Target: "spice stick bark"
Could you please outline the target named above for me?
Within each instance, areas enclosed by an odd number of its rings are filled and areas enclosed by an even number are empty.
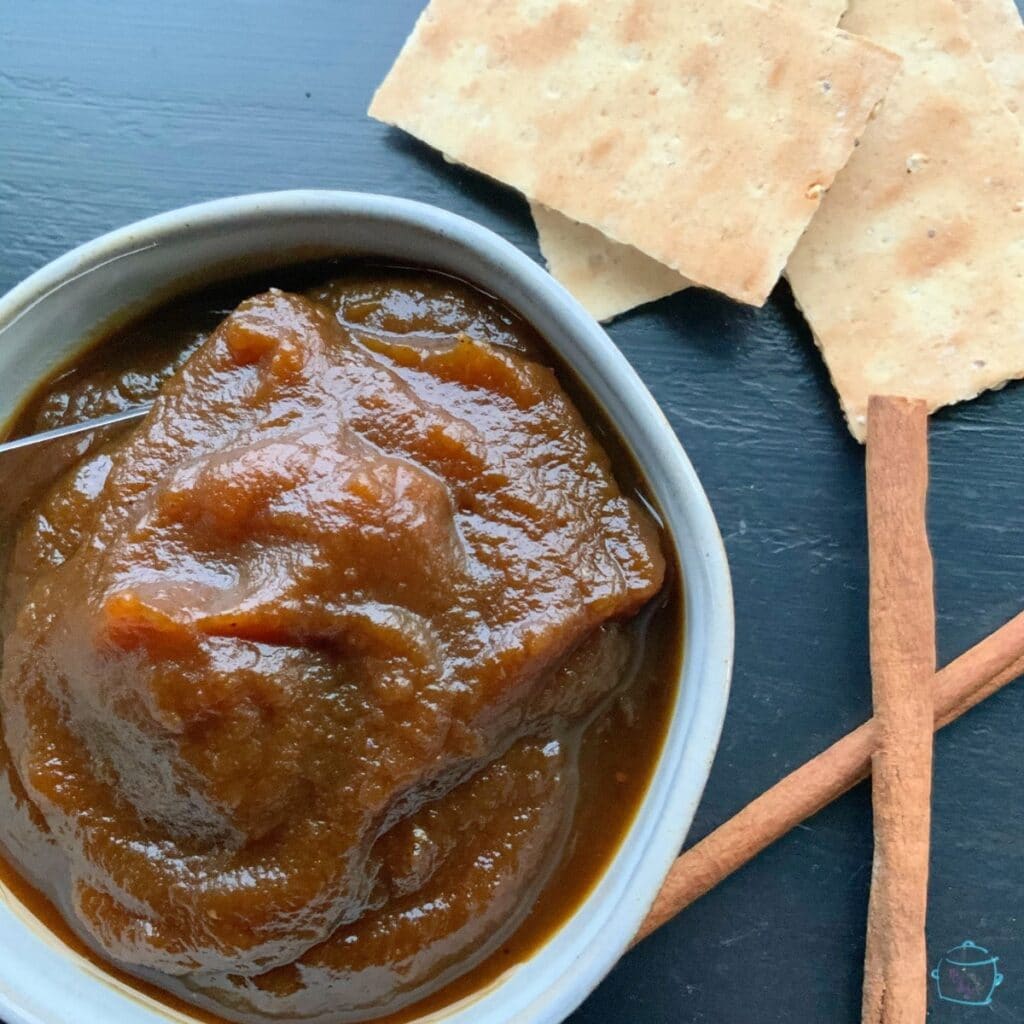
[[[807,818],[815,814],[868,775],[878,733],[873,718],[845,736],[771,787],[734,816],[677,858],[635,940],[643,939]],[[1009,683],[1024,675],[1024,611],[942,669],[935,678],[934,696],[935,728],[943,727]]]
[[[1006,685],[1020,678],[1024,673],[1024,655],[1010,662],[1007,668],[988,677],[979,685],[970,689],[958,687],[956,679],[941,672],[937,678],[937,683],[941,683],[936,689],[936,728],[941,728],[949,724]],[[1024,616],[1017,616],[1016,622]]]
[[[922,1024],[926,1014],[927,959],[925,945],[934,710],[932,677],[935,671],[935,627],[932,561],[926,530],[926,505],[928,477],[927,406],[921,401],[872,397],[869,403],[866,465],[870,580],[870,651],[877,744],[872,760],[875,849],[868,919],[862,1024]]]
[[[676,859],[634,942],[638,942],[712,889],[806,819],[840,797],[868,775],[879,732],[873,717],[781,780]],[[951,663],[935,677],[935,729],[948,725],[1003,687],[1024,675],[1024,610]]]
[[[815,814],[867,776],[877,740],[876,722],[871,719],[789,774],[675,860],[658,895],[634,940],[634,944],[667,922],[800,823]],[[944,727],[1003,687],[1024,675],[1024,612],[1020,613],[945,667],[934,679],[934,728]]]

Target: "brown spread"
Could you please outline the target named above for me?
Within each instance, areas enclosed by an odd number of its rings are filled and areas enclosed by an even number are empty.
[[[643,777],[656,753],[659,719],[635,711],[639,696],[667,682],[649,678],[650,610],[667,571],[655,523],[619,485],[609,460],[525,325],[493,300],[441,276],[379,269],[350,272],[300,292],[271,289],[242,302],[211,333],[200,323],[154,314],[120,334],[112,369],[92,354],[71,377],[51,383],[22,420],[24,430],[155,398],[141,426],[73,453],[66,471],[25,509],[9,558],[3,613],[2,715],[5,779],[0,836],[12,861],[56,902],[74,930],[106,959],[233,1019],[360,1020],[397,1010],[463,973],[507,941],[567,855],[567,837],[581,814],[581,770],[600,772],[601,758],[580,753],[590,732],[608,739],[610,722],[647,733],[647,760],[630,768]]]

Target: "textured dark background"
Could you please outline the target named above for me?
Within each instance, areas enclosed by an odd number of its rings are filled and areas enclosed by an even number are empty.
[[[259,0],[67,0],[0,1],[0,292],[76,244],[140,217],[208,198],[268,189],[318,187],[379,191],[431,202],[484,223],[536,257],[535,237],[522,199],[363,116],[369,99],[414,21],[422,0]],[[868,716],[863,452],[846,433],[821,363],[787,289],[781,285],[764,310],[747,309],[695,290],[624,317],[609,332],[654,392],[693,459],[718,515],[734,576],[738,633],[735,681],[721,747],[690,838],[699,838],[776,780]],[[783,840],[632,953],[572,1019],[573,1024],[691,1022],[857,1022],[871,850],[870,793],[862,786]],[[937,740],[928,946],[931,963],[967,938],[997,953],[1006,979],[989,1010],[932,1001],[931,1021],[1024,1021],[1024,792],[1024,686],[1017,683],[943,732]],[[1024,389],[1018,384],[933,420],[930,523],[936,561],[941,661],[950,659],[1024,606]]]

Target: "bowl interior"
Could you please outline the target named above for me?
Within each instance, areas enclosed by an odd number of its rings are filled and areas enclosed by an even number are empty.
[[[317,255],[359,255],[432,267],[463,277],[494,294],[525,316],[571,367],[604,410],[635,458],[680,555],[686,615],[682,676],[668,734],[648,792],[625,841],[590,896],[541,951],[468,999],[421,1019],[459,1024],[497,1024],[510,1021],[553,1024],[571,1012],[624,952],[687,832],[711,766],[726,705],[733,649],[732,599],[725,555],[711,509],[674,432],[631,367],[602,330],[557,283],[528,258],[489,231],[444,211],[399,199],[350,193],[306,191],[268,194],[217,201],[159,216],[105,236],[48,265],[0,300],[0,421],[6,420],[40,380],[80,349],[84,339],[128,313],[135,314],[199,276],[246,272]],[[12,894],[0,891],[0,1012],[8,1024],[104,1024],[115,1019],[124,1024],[186,1019],[120,985],[74,955],[22,908]]]

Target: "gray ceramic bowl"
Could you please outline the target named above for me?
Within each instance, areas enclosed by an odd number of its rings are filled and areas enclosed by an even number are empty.
[[[681,560],[686,607],[685,652],[672,721],[653,779],[629,833],[596,887],[574,915],[532,957],[468,999],[421,1019],[456,1024],[553,1024],[571,1013],[624,953],[685,837],[709,773],[726,707],[733,650],[733,608],[726,558],[712,511],[694,471],[672,429],[642,382],[599,325],[540,267],[490,231],[443,210],[396,198],[330,191],[294,191],[237,197],[193,206],[130,225],[76,249],[38,271],[0,300],[0,423],[9,417],[31,389],[99,327],[129,311],[143,308],[184,280],[229,267],[264,266],[289,253],[351,253],[440,268],[479,284],[525,316],[577,373],[632,451],[661,510]],[[10,892],[0,891],[0,1016],[9,1024],[151,1024],[191,1020],[126,988],[71,952],[29,913]]]

